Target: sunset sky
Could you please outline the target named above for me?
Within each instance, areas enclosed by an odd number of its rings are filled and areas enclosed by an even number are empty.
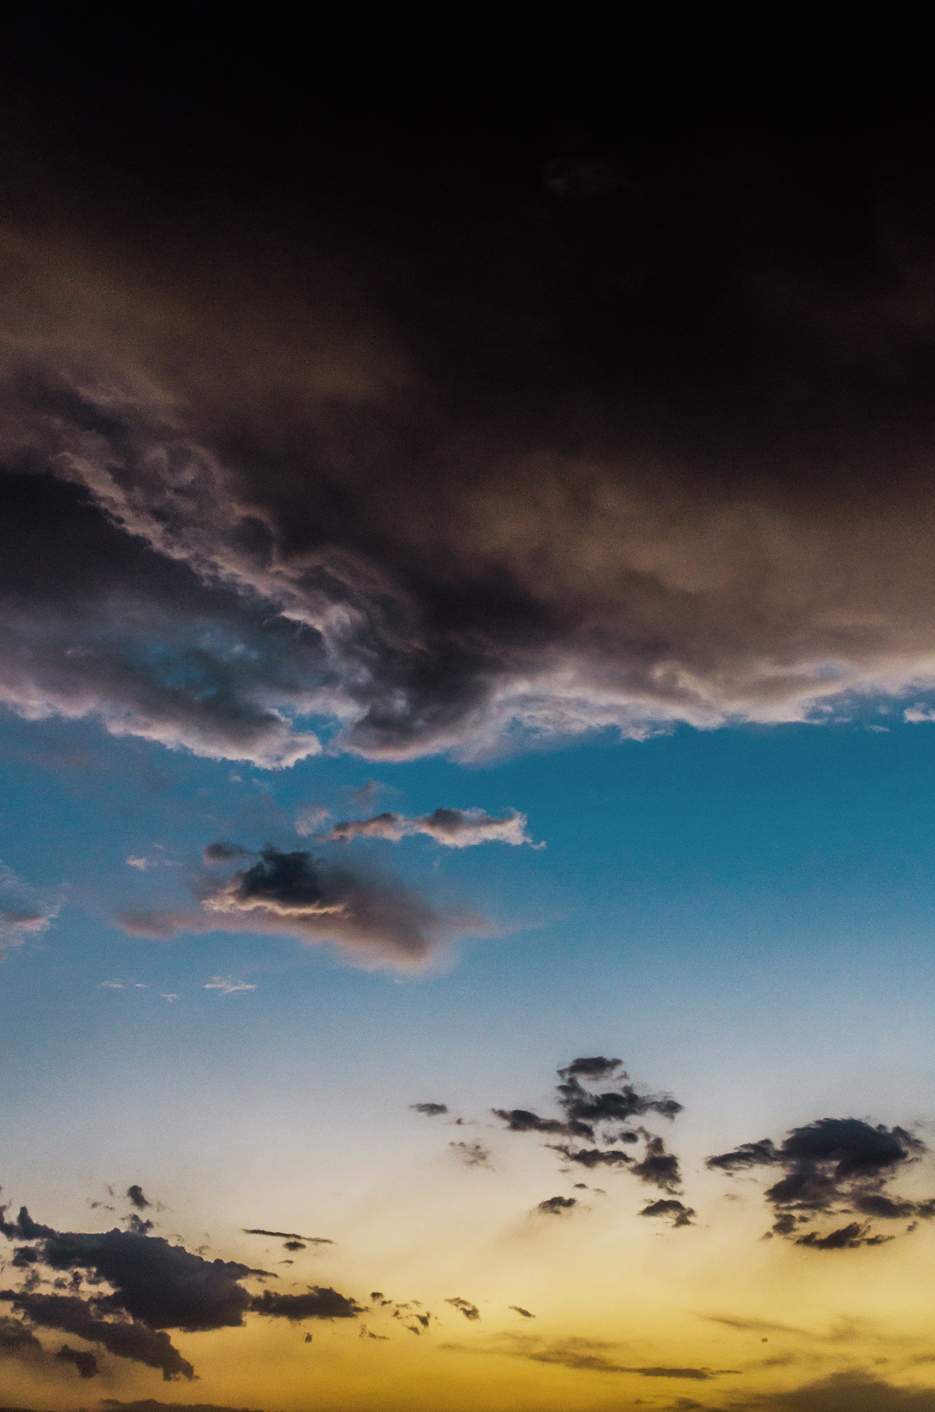
[[[102,6],[4,20],[0,46],[0,504],[0,1411],[371,1412],[935,1412],[935,152],[926,100],[842,73],[835,85],[778,71],[727,87],[655,38],[599,55],[580,85],[518,37],[373,70],[385,39],[300,41],[283,20],[234,19],[197,5],[183,30],[162,11],[106,17]]]

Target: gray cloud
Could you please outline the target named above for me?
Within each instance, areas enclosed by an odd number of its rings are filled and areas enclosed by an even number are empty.
[[[308,851],[285,852],[271,846],[260,851],[257,862],[222,883],[205,885],[198,909],[125,913],[119,920],[133,934],[163,938],[182,932],[241,931],[289,935],[308,943],[331,941],[339,946],[354,964],[365,968],[391,965],[401,969],[415,969],[430,960],[453,935],[483,926],[475,915],[436,912],[419,893],[396,878],[317,860]]]
[[[935,1389],[896,1385],[873,1374],[857,1370],[849,1370],[836,1373],[798,1388],[770,1393],[748,1394],[731,1404],[730,1412],[935,1412]],[[728,1412],[724,1409],[712,1408],[710,1412]]]
[[[935,1216],[935,1198],[918,1201],[892,1197],[884,1189],[926,1151],[924,1143],[904,1128],[870,1124],[862,1120],[823,1118],[789,1132],[777,1148],[769,1138],[743,1144],[732,1151],[707,1158],[707,1168],[731,1174],[761,1168],[777,1168],[784,1174],[764,1192],[776,1215],[772,1232],[803,1246],[821,1250],[847,1249],[880,1244],[893,1237],[874,1233],[870,1222],[851,1221],[833,1228],[802,1230],[816,1219],[857,1213],[870,1218],[893,1220],[905,1218],[930,1219]]]
[[[668,1219],[675,1228],[693,1224],[692,1218],[697,1214],[692,1208],[685,1206],[680,1200],[662,1198],[649,1203],[638,1213],[643,1217]]]
[[[445,1302],[451,1305],[464,1315],[464,1317],[470,1321],[476,1321],[480,1319],[480,1312],[477,1306],[461,1297],[454,1297],[445,1300]]]
[[[422,1102],[409,1105],[411,1109],[429,1117],[441,1116],[447,1114],[449,1111],[447,1104],[432,1102]]]
[[[635,1374],[644,1377],[696,1381],[707,1381],[727,1373],[736,1373],[737,1369],[714,1369],[705,1367],[636,1365],[622,1363],[613,1355],[619,1345],[604,1341],[573,1337],[550,1343],[530,1335],[511,1334],[506,1338],[504,1351],[537,1362],[563,1366],[576,1371],[618,1374],[622,1373]]]
[[[480,809],[461,810],[439,807],[426,816],[411,818],[392,812],[385,812],[367,819],[351,820],[336,823],[325,833],[319,836],[321,840],[346,842],[355,837],[377,838],[397,842],[406,837],[422,834],[447,847],[458,848],[476,846],[487,842],[498,841],[514,845],[533,843],[526,830],[527,817],[515,810],[500,818],[487,815]]]

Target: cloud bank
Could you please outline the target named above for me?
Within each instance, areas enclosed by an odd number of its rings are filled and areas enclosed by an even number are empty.
[[[48,153],[0,211],[0,400],[8,550],[0,588],[0,701],[24,716],[96,717],[104,727],[210,756],[284,768],[329,743],[375,759],[484,752],[606,728],[637,737],[671,726],[826,719],[855,712],[863,698],[902,696],[913,720],[928,720],[935,677],[935,499],[928,470],[933,434],[933,224],[930,207],[912,197],[911,132],[803,143],[754,125],[735,135],[605,117],[598,149],[562,155],[550,120],[493,136],[479,110],[453,146],[425,125],[356,100],[316,158],[258,197],[245,146],[228,152],[229,188],[208,197],[133,158],[107,168],[108,203],[99,200],[101,158],[86,135],[65,174]],[[199,151],[195,127],[171,158],[183,172]],[[31,221],[25,190],[45,192],[44,221]]]

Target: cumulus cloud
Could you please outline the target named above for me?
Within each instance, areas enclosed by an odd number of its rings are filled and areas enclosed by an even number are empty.
[[[168,196],[138,160],[110,205],[93,199],[97,154],[71,158],[57,223],[53,156],[39,169],[53,209],[40,224],[6,206],[1,374],[8,523],[0,654],[1,699],[24,715],[94,716],[107,728],[208,755],[283,767],[315,751],[320,730],[367,757],[400,759],[446,750],[464,755],[607,727],[637,737],[672,725],[815,719],[850,713],[861,695],[897,695],[922,712],[935,679],[931,375],[932,214],[892,172],[904,165],[905,133],[848,154],[845,123],[833,143],[794,147],[774,129],[721,136],[701,122],[672,141],[646,122],[612,124],[594,153],[557,154],[549,124],[513,143],[507,131],[440,152],[441,132],[398,131],[385,106],[368,113],[355,94],[354,122],[332,121],[322,168],[294,162],[292,199],[256,207],[238,170],[247,147],[231,145],[227,198]],[[175,159],[197,162],[198,132],[190,132]],[[354,170],[353,193],[322,173]],[[233,235],[262,227],[269,242]]]
[[[696,1215],[695,1211],[678,1200],[669,1198],[662,1198],[648,1203],[638,1214],[643,1217],[668,1219],[675,1228],[693,1224],[692,1218]]]
[[[881,1221],[935,1218],[935,1199],[913,1200],[892,1197],[885,1189],[926,1151],[924,1142],[900,1126],[889,1128],[853,1118],[824,1118],[790,1131],[778,1147],[768,1138],[742,1144],[732,1151],[707,1158],[708,1169],[732,1174],[763,1168],[779,1169],[782,1174],[764,1193],[776,1216],[771,1233],[792,1240],[797,1244],[819,1250],[849,1249],[880,1244],[893,1237],[876,1232],[870,1220],[852,1221],[828,1230],[828,1217],[856,1214]],[[823,1224],[817,1229],[803,1230],[819,1218]]]
[[[198,908],[126,913],[119,919],[126,930],[137,935],[166,938],[181,932],[242,931],[289,935],[310,944],[329,941],[338,945],[354,964],[366,968],[390,965],[400,969],[414,969],[430,960],[453,935],[482,925],[479,918],[463,913],[439,913],[417,891],[392,876],[363,871],[315,858],[307,851],[285,852],[270,846],[259,851],[256,862],[222,882],[205,884]],[[229,992],[254,987],[216,977],[205,987]]]
[[[322,841],[346,842],[355,837],[377,838],[397,842],[406,837],[423,834],[448,847],[455,848],[473,847],[487,842],[498,841],[513,845],[533,844],[526,830],[527,817],[515,810],[500,818],[490,816],[477,808],[464,810],[439,807],[426,816],[410,818],[389,811],[364,819],[343,821],[335,824],[325,833],[319,836]]]

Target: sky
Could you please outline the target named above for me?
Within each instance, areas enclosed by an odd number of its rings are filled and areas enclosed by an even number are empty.
[[[631,41],[641,60],[622,81],[617,51],[594,55],[582,84],[524,39],[470,35],[426,68],[380,33],[302,44],[278,16],[215,19],[197,8],[185,25],[169,14],[8,16],[0,45],[0,442],[4,546],[0,569],[0,1412],[358,1412],[620,1412],[934,1412],[935,1206],[935,486],[935,159],[923,87],[751,72],[745,85],[693,69],[693,34]]]

